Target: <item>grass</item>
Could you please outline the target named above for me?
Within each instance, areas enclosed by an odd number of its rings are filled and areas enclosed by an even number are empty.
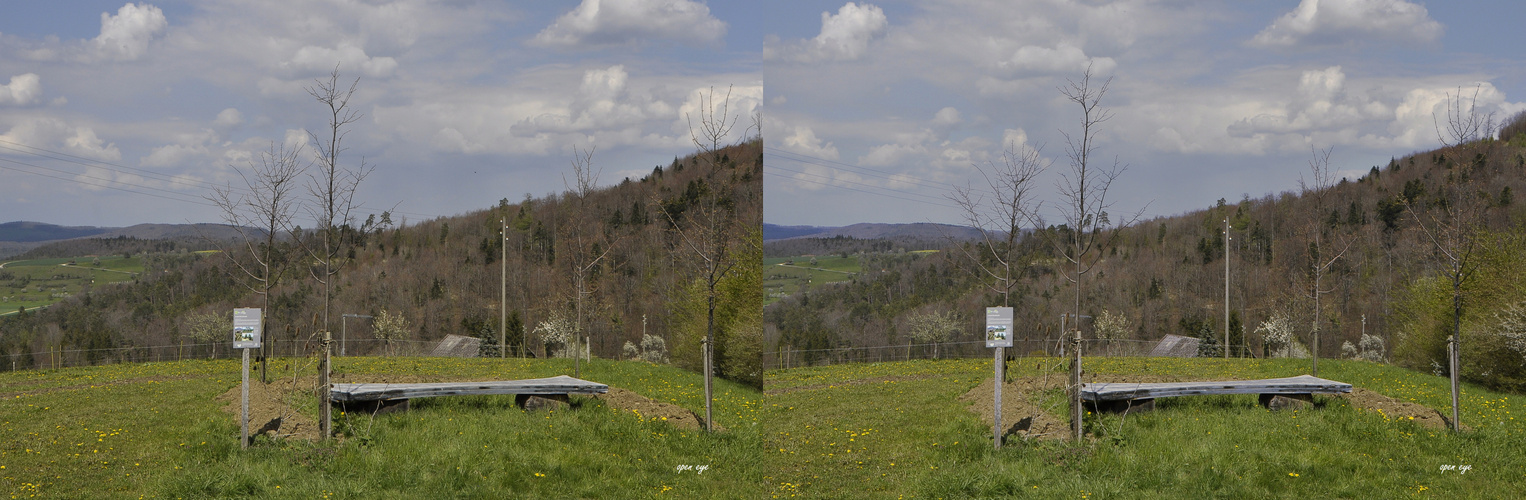
[[[861,271],[860,265],[856,256],[841,257],[837,256],[815,256],[815,264],[811,263],[812,256],[764,258],[763,267],[765,305],[806,289],[813,285],[841,282],[852,279],[853,275]]]
[[[239,384],[239,360],[198,360],[0,373],[0,491],[12,496],[53,498],[98,497],[196,498],[237,496],[322,498],[339,497],[521,498],[707,496],[718,490],[741,497],[762,497],[760,393],[722,380],[716,387],[716,420],[729,431],[715,434],[684,430],[628,412],[610,411],[595,399],[575,397],[573,410],[526,413],[514,407],[511,396],[444,398],[417,401],[411,411],[374,418],[345,415],[335,420],[345,438],[320,443],[258,439],[249,450],[240,450],[236,421],[213,399]],[[467,378],[530,378],[572,373],[569,360],[414,358],[336,358],[334,369],[357,381],[369,373],[438,375]],[[702,378],[669,366],[596,360],[583,367],[583,376],[703,413]],[[316,398],[308,397],[298,407],[304,413],[316,418]],[[704,474],[677,471],[679,465],[708,466]],[[291,364],[279,359],[270,365],[288,377]]]
[[[956,399],[992,374],[989,360],[948,360],[846,365],[769,371],[766,387],[779,391],[767,397],[769,485],[773,497],[970,498],[1028,495],[1042,497],[1366,497],[1373,493],[1464,498],[1496,495],[1526,487],[1526,459],[1516,450],[1526,435],[1516,417],[1526,415],[1526,397],[1495,393],[1473,386],[1464,386],[1461,420],[1475,430],[1459,434],[1422,428],[1417,424],[1350,407],[1342,399],[1317,397],[1322,407],[1294,412],[1266,412],[1252,395],[1168,398],[1158,401],[1156,411],[1126,416],[1093,416],[1086,425],[1091,437],[1082,443],[1011,440],[1001,451],[993,450],[991,428]],[[1283,377],[1306,373],[1307,360],[1093,358],[1086,365],[1090,373],[1148,373],[1241,378]],[[1372,363],[1322,360],[1321,376],[1450,412],[1446,379]],[[1014,364],[1015,376],[1035,375],[1062,366],[1055,358],[1029,359]]]
[[[30,309],[50,305],[70,296],[83,292],[88,286],[131,281],[135,274],[143,271],[142,261],[138,257],[124,258],[119,255],[112,256],[41,259],[7,262],[0,271],[0,314],[13,314],[23,307]]]

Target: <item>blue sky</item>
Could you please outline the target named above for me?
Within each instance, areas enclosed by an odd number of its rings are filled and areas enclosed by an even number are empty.
[[[1526,109],[1526,58],[1521,55],[1518,23],[1526,17],[1526,2],[1408,2],[1400,0],[1162,1],[957,0],[883,2],[800,1],[773,5],[764,21],[765,135],[766,139],[765,222],[780,224],[841,225],[859,222],[963,222],[944,194],[977,180],[976,166],[997,160],[1005,146],[1038,147],[1053,164],[1038,185],[1039,196],[1052,202],[1058,172],[1066,169],[1064,132],[1077,133],[1080,107],[1064,100],[1057,89],[1091,65],[1100,78],[1113,78],[1103,104],[1114,116],[1101,127],[1099,155],[1128,166],[1110,194],[1117,214],[1143,209],[1147,218],[1207,207],[1222,197],[1232,201],[1297,189],[1299,177],[1307,174],[1311,148],[1333,148],[1331,168],[1353,178],[1394,157],[1437,146],[1432,114],[1443,110],[1447,92],[1479,90],[1479,106],[1504,118]]]
[[[745,116],[762,104],[761,10],[752,2],[695,2],[687,0],[616,0],[569,2],[418,0],[237,0],[124,2],[120,1],[9,2],[0,28],[0,221],[35,220],[59,224],[117,226],[138,223],[217,222],[221,217],[201,199],[214,186],[237,181],[236,171],[272,143],[301,145],[305,132],[324,127],[322,110],[302,89],[337,66],[345,79],[361,78],[353,104],[365,117],[352,126],[342,163],[355,167],[362,158],[377,168],[358,190],[366,213],[390,209],[413,220],[486,208],[500,200],[562,192],[574,148],[598,147],[593,161],[605,186],[693,151],[683,114],[695,108],[701,90],[734,86],[732,108]]]

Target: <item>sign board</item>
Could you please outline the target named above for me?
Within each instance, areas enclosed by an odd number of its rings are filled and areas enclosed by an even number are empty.
[[[237,349],[253,349],[260,348],[262,343],[262,327],[261,308],[235,308],[233,319],[234,342],[233,347]]]
[[[1013,347],[1012,337],[1013,331],[1013,307],[987,307],[986,312],[986,327],[985,331],[986,347],[990,348],[1001,347]]]

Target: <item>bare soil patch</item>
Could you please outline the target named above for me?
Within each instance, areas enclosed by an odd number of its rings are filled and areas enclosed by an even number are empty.
[[[288,402],[300,390],[297,386],[304,386],[309,390],[316,390],[316,381],[309,377],[305,380],[285,378],[266,384],[251,380],[249,387],[249,431],[252,436],[263,434],[271,438],[298,439],[316,441],[322,437],[317,423],[294,409]],[[236,424],[241,413],[242,384],[238,384],[215,399],[224,403],[223,410],[231,414]]]
[[[1069,425],[1040,408],[1038,399],[1044,390],[1065,388],[1066,378],[1063,374],[1046,377],[1027,377],[1015,379],[1001,386],[1003,393],[1001,415],[1004,436],[1016,436],[1026,439],[1065,439]],[[968,404],[968,409],[978,415],[988,425],[994,424],[994,379],[987,379],[958,399]]]

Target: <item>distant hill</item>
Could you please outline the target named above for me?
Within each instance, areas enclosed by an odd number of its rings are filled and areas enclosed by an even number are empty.
[[[222,224],[140,224],[123,228],[80,226],[74,227],[27,221],[0,223],[0,258],[10,258],[25,254],[32,258],[73,256],[97,253],[116,253],[122,240],[141,240],[158,243],[174,243],[169,248],[203,249],[206,238],[221,241],[236,239],[239,235],[233,228]],[[249,234],[261,234],[256,230],[251,230]],[[111,240],[109,245],[101,244],[106,240]]]
[[[26,243],[52,241],[100,235],[112,229],[86,226],[69,227],[30,221],[17,221],[0,224],[0,241]]]
[[[780,226],[764,223],[764,240],[768,241],[799,238],[830,238],[841,237],[861,239],[912,240],[963,240],[979,238],[979,232],[973,228],[949,224],[923,223],[890,224],[882,223],[860,223],[842,227],[792,226]]]
[[[764,241],[771,241],[806,236],[828,232],[840,228],[832,227],[808,226],[785,226],[763,223],[763,237]]]

